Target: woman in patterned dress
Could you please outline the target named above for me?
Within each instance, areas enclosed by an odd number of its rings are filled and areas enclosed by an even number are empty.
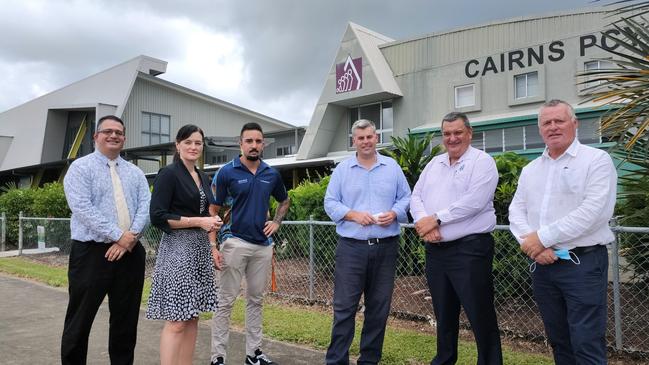
[[[177,151],[172,164],[160,170],[154,182],[150,208],[151,223],[164,232],[160,243],[146,315],[147,319],[160,319],[166,321],[161,334],[160,345],[160,354],[161,364],[191,364],[196,342],[198,317],[201,312],[213,312],[216,308],[216,294],[214,282],[214,267],[220,268],[220,255],[216,249],[210,250],[210,243],[215,241],[215,233],[220,227],[222,223],[219,217],[210,217],[209,206],[213,199],[209,178],[195,166],[203,151],[204,135],[202,130],[194,125],[184,125],[178,132],[176,138],[176,147]]]

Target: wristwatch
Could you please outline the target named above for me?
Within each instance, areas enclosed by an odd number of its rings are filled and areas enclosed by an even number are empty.
[[[434,219],[435,218],[438,225],[439,227],[442,223],[442,222],[437,215],[438,214],[433,214]]]

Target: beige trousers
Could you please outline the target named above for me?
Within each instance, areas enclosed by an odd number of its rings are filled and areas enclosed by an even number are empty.
[[[262,311],[263,297],[267,286],[272,257],[272,246],[266,246],[253,244],[239,238],[233,237],[225,240],[221,247],[222,260],[223,264],[220,280],[220,286],[217,297],[218,302],[216,311],[213,317],[212,327],[211,358],[215,362],[217,357],[226,357],[226,349],[228,344],[231,313],[234,302],[241,290],[241,282],[244,275],[246,279],[246,355],[254,355],[256,348],[261,348],[262,336]]]

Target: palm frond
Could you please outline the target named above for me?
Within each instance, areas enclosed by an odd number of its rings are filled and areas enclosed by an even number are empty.
[[[392,141],[392,148],[381,150],[381,153],[395,159],[402,169],[406,177],[411,188],[412,188],[418,179],[420,174],[431,159],[436,155],[442,152],[442,148],[440,145],[430,146],[434,137],[434,133],[428,133],[421,137],[413,135],[409,133],[406,137],[391,137]]]
[[[605,35],[618,45],[617,49],[607,49],[614,58],[603,58],[599,59],[613,63],[617,67],[583,72],[577,75],[582,80],[579,84],[587,87],[583,90],[587,94],[586,101],[602,102],[612,107],[603,119],[601,129],[602,134],[624,146],[625,150],[630,150],[634,144],[641,140],[649,130],[649,32],[647,28],[648,20],[641,15],[649,11],[649,1],[639,1],[621,0],[610,5],[625,5],[611,11],[610,14],[627,16],[615,21],[612,25],[620,34],[616,35],[609,33]]]

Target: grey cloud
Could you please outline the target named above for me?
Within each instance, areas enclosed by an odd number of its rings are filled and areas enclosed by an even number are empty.
[[[218,32],[224,32],[239,35],[250,79],[247,88],[255,102],[243,103],[249,106],[271,104],[281,100],[290,100],[296,104],[286,105],[287,113],[274,117],[288,117],[287,122],[306,124],[310,115],[296,112],[316,102],[348,21],[354,22],[395,39],[401,39],[457,27],[504,19],[516,16],[540,14],[554,11],[579,8],[591,5],[590,0],[566,0],[559,2],[500,0],[479,2],[474,0],[438,1],[420,0],[403,2],[362,0],[300,1],[278,0],[241,1],[213,0],[144,0],[140,1],[114,0],[90,2],[98,8],[94,14],[78,14],[77,2],[57,2],[60,12],[55,21],[50,17],[42,17],[40,22],[34,23],[21,14],[8,13],[0,24],[0,34],[11,34],[12,37],[0,37],[0,61],[9,62],[46,61],[59,73],[55,78],[70,82],[143,53],[166,60],[181,58],[176,56],[182,48],[183,40],[174,34],[160,33],[159,23],[171,18],[183,18]],[[134,13],[150,14],[140,25],[135,21],[127,22],[130,29],[120,29],[115,24],[123,24]],[[12,92],[1,85],[0,92]],[[256,111],[265,112],[263,106]],[[182,84],[182,79],[173,81]]]

